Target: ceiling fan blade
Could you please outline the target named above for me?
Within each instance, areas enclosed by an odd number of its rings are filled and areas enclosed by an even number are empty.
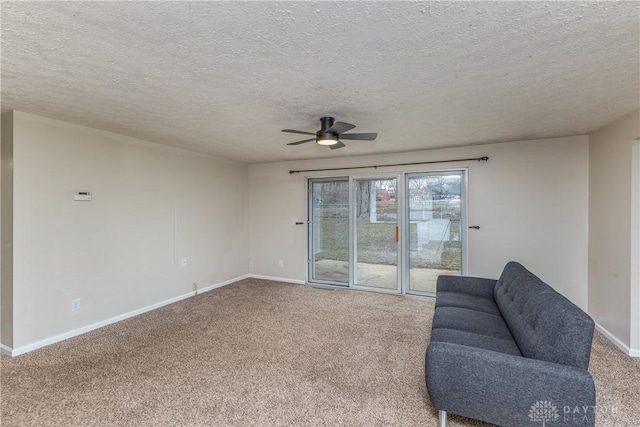
[[[342,139],[349,140],[361,140],[372,141],[376,139],[377,135],[377,133],[356,133],[352,134],[344,134],[340,135],[341,140]]]
[[[340,141],[337,142],[339,143],[329,146],[331,150],[333,150],[345,147],[345,144]]]
[[[344,132],[348,131],[356,127],[355,125],[343,122],[336,122],[326,131],[329,132],[334,133],[341,134]]]
[[[308,142],[313,141],[315,141],[315,138],[310,138],[312,139],[308,139],[294,142],[286,144],[289,145],[297,145]]]
[[[292,133],[301,134],[312,135],[316,135],[316,133],[309,132],[303,131],[294,130],[290,129],[283,129],[282,132]]]

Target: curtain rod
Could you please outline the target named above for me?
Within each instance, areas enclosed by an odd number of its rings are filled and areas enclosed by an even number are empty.
[[[290,174],[305,172],[332,171],[343,170],[372,168],[376,169],[380,167],[402,166],[421,165],[425,164],[446,163],[454,162],[471,161],[488,161],[490,157],[486,156],[482,156],[484,157],[473,158],[432,161],[405,163],[390,164],[369,166],[344,167],[330,168],[319,169],[297,170],[289,170]]]

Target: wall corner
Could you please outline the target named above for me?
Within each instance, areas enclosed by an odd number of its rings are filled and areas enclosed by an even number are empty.
[[[4,347],[13,348],[13,135],[14,131],[13,124],[13,111],[1,114],[0,137],[0,262],[1,266],[0,281],[0,343]]]

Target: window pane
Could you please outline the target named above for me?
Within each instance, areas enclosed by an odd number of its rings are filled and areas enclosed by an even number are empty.
[[[311,215],[311,250],[310,277],[312,281],[323,281],[348,283],[349,279],[349,184],[347,180],[339,180],[335,181],[311,181],[310,203]]]
[[[450,172],[439,174],[428,174],[410,177],[408,181],[409,215],[409,231],[410,237],[409,252],[410,280],[409,287],[410,291],[427,292],[435,292],[437,278],[440,274],[457,275],[461,274],[462,262],[462,248],[461,231],[462,193],[461,189],[462,177],[462,172]]]

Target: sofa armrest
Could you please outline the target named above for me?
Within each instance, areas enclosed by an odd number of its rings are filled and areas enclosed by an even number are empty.
[[[559,426],[595,426],[595,387],[591,376],[588,371],[573,367],[485,350],[452,343],[434,342],[429,344],[426,354],[425,371],[428,391],[434,406],[440,410],[505,426],[519,426],[528,425],[534,421],[554,421],[548,425]],[[548,412],[541,410],[546,404]]]
[[[441,275],[437,280],[437,292],[452,292],[463,293],[493,299],[494,288],[497,281],[493,279],[477,278],[474,277]]]

